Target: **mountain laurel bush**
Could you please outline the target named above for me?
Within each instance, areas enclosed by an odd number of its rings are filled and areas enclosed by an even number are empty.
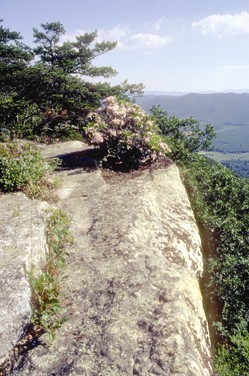
[[[133,168],[137,168],[141,165],[145,165],[150,163],[157,159],[161,152],[167,150],[167,145],[162,142],[157,125],[153,122],[152,117],[148,115],[136,104],[125,101],[118,101],[115,97],[111,96],[103,100],[101,107],[88,115],[88,123],[85,129],[85,135],[90,144],[98,147],[103,151],[107,163],[113,161],[114,165],[125,166]]]

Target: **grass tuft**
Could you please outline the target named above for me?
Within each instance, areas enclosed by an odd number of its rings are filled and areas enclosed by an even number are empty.
[[[33,270],[29,275],[29,279],[32,292],[32,303],[33,311],[31,320],[33,325],[37,327],[42,327],[53,339],[56,329],[59,328],[64,321],[64,316],[65,310],[60,300],[61,272],[65,264],[65,260],[67,253],[66,248],[72,241],[72,237],[69,230],[70,224],[70,219],[60,210],[54,209],[49,211],[49,213],[46,224],[46,232],[48,248],[49,249],[47,259],[42,271],[39,275],[35,275]]]

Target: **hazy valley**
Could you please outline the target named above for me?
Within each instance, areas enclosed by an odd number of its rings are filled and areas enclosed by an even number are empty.
[[[182,95],[176,94],[174,95],[147,95],[137,98],[137,102],[144,110],[148,111],[154,105],[159,105],[166,110],[169,116],[173,115],[180,118],[192,117],[199,121],[201,125],[212,124],[215,128],[217,136],[213,143],[214,147],[214,151],[206,154],[217,161],[224,161],[227,166],[232,168],[239,173],[243,170],[242,177],[249,177],[249,93],[217,93],[203,94],[191,93]]]

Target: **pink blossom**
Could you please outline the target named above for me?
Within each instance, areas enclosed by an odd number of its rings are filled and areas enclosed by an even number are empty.
[[[110,125],[112,125],[117,126],[122,125],[122,121],[119,119],[115,118],[110,121]]]
[[[112,137],[116,137],[117,135],[117,131],[113,129],[108,129],[107,133]]]
[[[91,142],[93,145],[98,145],[104,142],[104,140],[103,136],[100,132],[97,132],[93,133],[92,137]]]
[[[171,153],[172,151],[169,146],[165,143],[164,142],[160,142],[158,145],[161,149],[167,152]]]

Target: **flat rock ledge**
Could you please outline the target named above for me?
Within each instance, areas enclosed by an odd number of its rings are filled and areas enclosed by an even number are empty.
[[[13,347],[17,340],[21,337],[30,321],[31,311],[30,303],[31,293],[27,274],[32,268],[39,270],[46,256],[47,248],[45,236],[45,211],[48,207],[47,203],[29,199],[22,193],[16,193],[1,196],[0,199],[0,302],[0,364],[6,355]]]
[[[128,375],[150,376],[148,375],[209,376],[214,375],[212,368],[209,333],[198,281],[203,269],[200,238],[190,203],[176,166],[172,164],[168,167],[155,170],[147,170],[134,174],[105,174],[99,169],[86,170],[79,168],[66,169],[59,173],[62,180],[61,187],[57,190],[58,200],[57,206],[70,216],[72,220],[71,230],[75,243],[70,247],[65,270],[65,276],[62,288],[62,301],[67,311],[67,320],[58,331],[54,340],[50,342],[45,335],[40,338],[46,340],[47,345],[35,347],[23,358],[22,367],[13,371],[12,375],[34,376],[61,375],[111,376]],[[44,249],[42,218],[35,231],[30,232],[29,222],[26,223],[27,243],[24,247],[28,249],[33,233],[37,231],[37,241]],[[29,315],[29,308],[26,303],[24,313],[17,317],[11,315],[10,311],[1,312],[1,317],[9,316],[9,322],[18,321],[19,329]],[[14,282],[10,284],[7,296],[23,295],[23,288],[29,288],[23,279],[23,285],[17,287]],[[11,277],[12,271],[1,268],[1,276],[8,282]],[[16,238],[12,229],[9,233],[5,231],[1,238]],[[46,154],[56,156],[56,148]],[[18,212],[29,212],[23,205]],[[5,349],[10,348],[14,335]],[[15,266],[18,259],[16,257],[12,260]],[[9,211],[13,208],[10,198]],[[14,226],[19,233],[19,224]],[[57,149],[57,153],[61,155],[63,151]],[[7,340],[6,333],[1,339]]]

